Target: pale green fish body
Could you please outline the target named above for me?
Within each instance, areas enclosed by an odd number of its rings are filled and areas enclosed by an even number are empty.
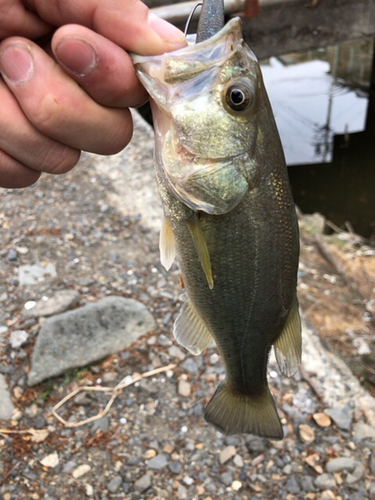
[[[175,323],[174,332],[176,339],[194,354],[199,354],[213,337],[225,363],[226,379],[218,388],[205,409],[205,419],[227,434],[246,432],[276,438],[282,438],[282,428],[267,383],[267,361],[272,344],[281,369],[288,377],[298,369],[301,352],[300,324],[296,294],[296,286],[299,250],[298,227],[283,152],[257,60],[242,38],[241,23],[237,17],[211,38],[201,43],[159,56],[145,57],[133,56],[138,76],[151,95],[156,137],[156,172],[166,220],[161,235],[162,262],[169,268],[176,252],[187,293],[187,298]]]

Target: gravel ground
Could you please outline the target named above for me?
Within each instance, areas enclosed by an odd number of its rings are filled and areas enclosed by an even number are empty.
[[[15,408],[11,422],[2,422],[0,433],[0,496],[1,500],[36,499],[152,499],[311,499],[342,499],[361,500],[375,497],[375,431],[355,402],[329,410],[325,400],[308,380],[299,374],[291,379],[282,378],[272,358],[269,369],[269,380],[287,436],[280,442],[249,436],[224,437],[203,421],[203,408],[225,372],[214,346],[198,357],[192,357],[172,341],[171,328],[181,300],[177,267],[166,273],[159,263],[157,225],[161,209],[156,201],[151,168],[152,142],[146,126],[141,124],[134,144],[121,154],[105,160],[85,154],[79,168],[61,178],[44,177],[34,186],[21,191],[2,191],[0,201],[1,248],[0,299],[3,311],[0,316],[0,369],[9,387]],[[158,327],[127,348],[94,365],[71,371],[65,375],[30,388],[26,385],[31,353],[42,321],[25,317],[25,304],[66,288],[79,292],[81,305],[113,294],[136,299],[149,307]],[[51,414],[52,407],[71,391],[82,385],[114,386],[127,376],[165,366],[175,363],[175,368],[136,383],[121,392],[108,413],[100,420],[75,428],[64,427]],[[106,403],[109,397],[104,392],[80,393],[59,411],[70,423],[95,415]],[[26,264],[55,265],[56,272],[34,285],[20,285],[19,267]],[[13,332],[22,330],[28,334],[22,345],[9,343]],[[28,429],[43,431],[33,435]]]

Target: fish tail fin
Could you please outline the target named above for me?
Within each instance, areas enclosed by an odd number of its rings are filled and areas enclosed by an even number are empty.
[[[267,386],[261,395],[257,396],[252,396],[233,392],[225,382],[219,385],[219,386],[206,407],[204,416],[207,422],[213,425],[226,435],[244,433],[248,433],[275,439],[282,439],[283,435],[282,425],[278,416],[273,398]]]

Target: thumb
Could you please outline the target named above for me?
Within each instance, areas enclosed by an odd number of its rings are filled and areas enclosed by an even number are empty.
[[[56,26],[73,23],[85,26],[107,38],[126,50],[143,55],[153,55],[175,50],[186,45],[184,34],[171,24],[151,13],[147,6],[139,0],[87,0],[33,0],[33,6],[41,18],[45,21]]]

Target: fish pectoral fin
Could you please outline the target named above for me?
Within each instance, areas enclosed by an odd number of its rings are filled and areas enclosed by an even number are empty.
[[[204,416],[207,422],[213,425],[226,435],[248,433],[264,437],[276,439],[282,439],[283,435],[282,425],[278,416],[273,398],[267,386],[265,386],[264,391],[256,397],[245,394],[235,393],[224,381],[217,389],[205,409]]]
[[[175,259],[176,255],[176,248],[175,239],[171,225],[168,219],[164,216],[160,233],[159,243],[160,255],[160,261],[164,268],[168,271],[172,265]]]
[[[301,325],[298,303],[297,299],[295,299],[282,332],[274,344],[275,355],[280,369],[283,374],[289,377],[295,374],[300,366],[302,350]]]
[[[208,346],[212,339],[212,337],[206,325],[188,298],[184,303],[175,321],[173,332],[174,336],[178,343],[184,347],[194,355],[198,355]]]
[[[198,218],[195,213],[193,217],[188,223],[188,227],[198,254],[200,262],[206,278],[209,288],[213,289],[214,285],[214,281],[212,273],[211,262],[209,253],[202,229],[199,222]]]

